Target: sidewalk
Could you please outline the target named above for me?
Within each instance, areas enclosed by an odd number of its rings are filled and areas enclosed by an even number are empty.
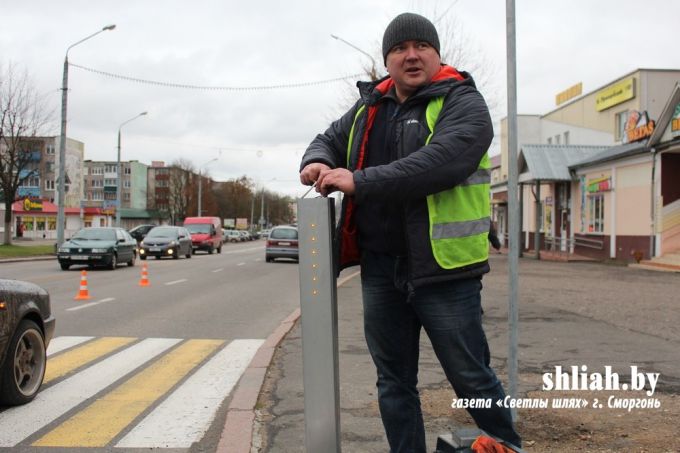
[[[518,427],[527,451],[575,451],[581,447],[593,451],[677,451],[680,447],[675,435],[680,419],[680,398],[674,398],[680,389],[680,335],[676,327],[680,321],[680,312],[677,308],[677,290],[680,286],[680,276],[599,264],[544,262],[522,259],[520,263],[519,397],[557,397],[556,392],[541,392],[541,375],[557,366],[587,365],[590,370],[601,372],[609,364],[627,380],[631,365],[639,365],[644,371],[661,373],[656,390],[664,406],[656,411],[618,412],[579,410],[521,409]],[[338,291],[342,451],[355,453],[388,451],[376,401],[375,371],[364,342],[359,276],[346,282]],[[304,399],[300,329],[299,322],[279,345],[266,377],[256,412],[252,452],[273,453],[304,452]],[[420,387],[429,450],[434,451],[437,436],[462,425],[471,425],[471,420],[462,409],[451,410],[450,405],[454,396],[431,350],[427,337],[423,333],[421,347]],[[492,365],[507,388],[506,359],[508,351],[507,300],[507,256],[491,255],[492,273],[485,277],[483,294],[484,320],[492,356]],[[670,447],[656,449],[656,441],[643,435],[668,439]],[[583,392],[582,398],[607,397],[600,392]]]

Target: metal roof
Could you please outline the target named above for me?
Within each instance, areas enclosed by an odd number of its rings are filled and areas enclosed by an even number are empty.
[[[576,162],[571,163],[569,167],[573,169],[587,166],[603,162],[614,160],[644,152],[645,148],[645,141],[639,141],[641,142],[636,142],[610,147],[600,152]]]
[[[568,181],[572,180],[569,170],[570,166],[589,158],[610,148],[605,146],[569,145],[529,144],[521,146],[519,157],[519,182],[527,182],[539,180],[546,181]]]

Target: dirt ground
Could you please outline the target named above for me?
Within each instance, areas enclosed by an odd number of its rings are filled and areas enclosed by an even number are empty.
[[[517,429],[523,439],[523,448],[528,452],[614,452],[661,453],[680,452],[680,399],[677,395],[655,394],[660,403],[660,409],[633,410],[629,412],[623,409],[610,409],[605,406],[601,409],[586,408],[576,409],[518,409]],[[437,418],[445,418],[456,424],[465,425],[475,425],[465,410],[459,409],[453,410],[450,406],[452,391],[444,389],[423,390],[421,396],[424,414]],[[594,394],[590,392],[560,392],[559,397],[583,398],[592,400]],[[532,398],[545,397],[540,392],[529,392],[525,397]],[[602,399],[606,400],[610,394],[617,396],[616,392],[601,392]]]

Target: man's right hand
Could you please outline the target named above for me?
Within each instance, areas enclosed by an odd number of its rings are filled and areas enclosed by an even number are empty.
[[[332,169],[328,165],[321,163],[311,163],[304,167],[300,174],[300,180],[302,184],[307,185],[313,185],[317,180],[321,171],[328,170]]]

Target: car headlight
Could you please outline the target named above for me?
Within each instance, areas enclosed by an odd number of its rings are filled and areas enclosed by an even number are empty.
[[[105,253],[109,251],[109,249],[105,248],[93,248],[92,251],[94,253]]]
[[[67,247],[59,247],[58,249],[58,253],[70,253],[70,249]]]

